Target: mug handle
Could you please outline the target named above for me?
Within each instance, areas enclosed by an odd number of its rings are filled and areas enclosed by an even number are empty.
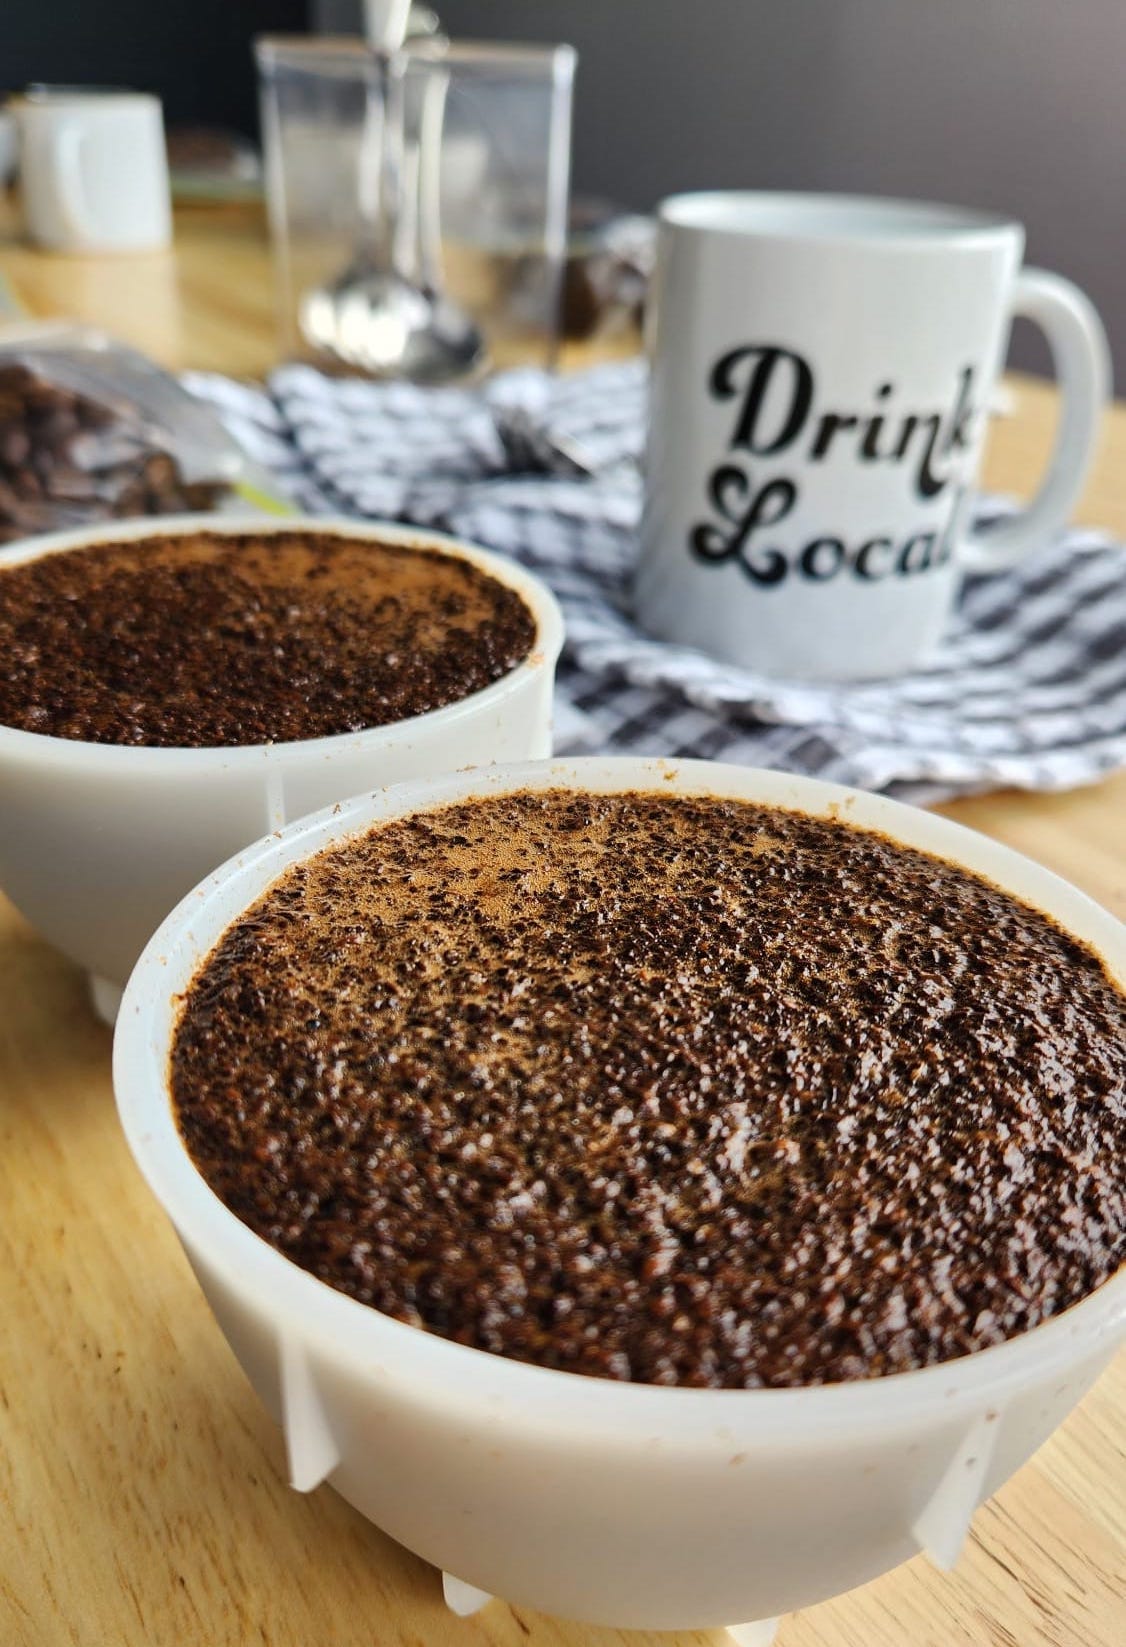
[[[49,138],[52,172],[57,189],[57,202],[67,235],[76,242],[83,243],[90,239],[92,233],[86,209],[86,193],[83,183],[82,151],[86,141],[86,132],[81,122],[64,115],[53,124]]]
[[[969,534],[960,546],[959,557],[967,570],[994,573],[1011,567],[1026,551],[1040,544],[1066,522],[1082,488],[1094,451],[1102,412],[1110,390],[1110,356],[1106,334],[1096,309],[1082,291],[1070,281],[1042,270],[1026,269],[1017,276],[1013,305],[1014,314],[1027,317],[1040,326],[1050,346],[1062,400],[1054,449],[1041,488],[1024,511],[982,535]]]

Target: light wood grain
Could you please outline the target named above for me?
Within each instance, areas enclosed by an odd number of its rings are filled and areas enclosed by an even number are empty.
[[[222,1341],[167,1224],[131,1165],[115,1121],[109,1077],[110,1035],[91,1018],[81,977],[0,904],[0,1647],[533,1647],[609,1647],[612,1642],[722,1642],[721,1636],[632,1637],[565,1624],[495,1603],[472,1621],[456,1621],[442,1606],[438,1575],[371,1527],[326,1488],[302,1499],[285,1487],[282,1445]],[[954,1575],[938,1575],[921,1559],[861,1590],[784,1622],[779,1647],[1121,1647],[1126,1638],[1126,1358],[1120,1358],[1064,1428],[976,1519],[970,1546]],[[0,236],[0,271],[33,314],[72,313],[138,343],[167,364],[259,375],[273,364],[272,291],[260,217],[251,210],[227,208],[178,214],[176,254],[135,260],[49,259]],[[1126,775],[1064,796],[993,795],[943,808],[1065,874],[1126,917]],[[993,432],[986,482],[1021,495],[1031,487],[1049,443],[1055,396],[1043,385],[1017,380],[1018,411]],[[1116,408],[1080,514],[1126,537],[1126,408]]]

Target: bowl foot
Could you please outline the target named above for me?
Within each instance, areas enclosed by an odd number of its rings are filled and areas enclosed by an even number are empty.
[[[446,1571],[442,1575],[444,1597],[447,1607],[459,1617],[467,1617],[475,1613],[493,1599],[490,1594],[455,1577]]]
[[[95,1014],[103,1023],[112,1028],[115,1024],[123,992],[121,987],[93,974],[88,974],[89,995]]]
[[[994,1415],[981,1417],[970,1427],[953,1453],[945,1472],[911,1529],[915,1542],[935,1566],[944,1571],[952,1570],[967,1536],[971,1519],[985,1493],[985,1483],[998,1428]]]
[[[297,1491],[307,1493],[319,1486],[340,1463],[340,1455],[303,1345],[283,1335],[280,1345],[280,1376],[283,1411],[283,1422],[291,1486]]]
[[[776,1617],[727,1626],[727,1634],[738,1647],[770,1647],[779,1626],[780,1619]]]

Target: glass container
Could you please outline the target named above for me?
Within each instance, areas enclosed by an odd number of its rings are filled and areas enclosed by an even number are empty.
[[[560,296],[567,236],[572,88],[576,57],[572,47],[426,41],[411,42],[398,57],[401,116],[396,192],[389,198],[379,166],[387,129],[385,93],[389,81],[376,56],[362,39],[268,36],[257,41],[267,202],[277,281],[280,354],[332,364],[302,330],[301,317],[311,293],[329,287],[354,265],[358,250],[377,241],[390,247],[397,274],[417,283],[437,278],[448,300],[466,312],[484,333],[486,366],[554,363],[559,337]],[[438,131],[426,117],[426,86],[439,76],[444,86]],[[437,270],[426,267],[427,217],[438,242]],[[439,166],[428,165],[425,144],[437,135],[441,148]],[[386,221],[393,201],[397,221]]]

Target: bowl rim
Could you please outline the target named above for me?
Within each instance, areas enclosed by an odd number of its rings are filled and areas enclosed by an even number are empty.
[[[1126,987],[1126,927],[1070,883],[991,838],[941,816],[877,795],[791,774],[701,761],[623,757],[579,757],[501,765],[388,786],[301,818],[232,857],[182,900],[148,943],[126,987],[115,1034],[112,1069],[119,1116],[134,1159],[192,1256],[266,1312],[280,1334],[297,1339],[313,1358],[369,1376],[394,1370],[437,1403],[456,1398],[512,1420],[518,1410],[542,1433],[554,1424],[618,1439],[624,1433],[662,1431],[673,1445],[689,1446],[713,1430],[728,1446],[736,1428],[766,1446],[787,1446],[814,1433],[826,1444],[845,1425],[849,1435],[910,1425],[940,1409],[945,1417],[1000,1405],[1046,1379],[1068,1376],[1082,1360],[1110,1352],[1126,1332],[1126,1265],[1086,1297],[1058,1315],[998,1345],[924,1368],[867,1379],[798,1388],[717,1390],[616,1382],[528,1364],[445,1339],[396,1320],[332,1288],[282,1255],[225,1207],[195,1167],[175,1125],[167,1082],[167,1057],[179,994],[223,930],[291,863],[391,818],[481,795],[570,786],[610,792],[642,789],[668,794],[712,794],[785,807],[879,831],[980,875],[1045,912],[1098,953],[1118,982]]]
[[[0,759],[16,759],[36,766],[117,772],[121,775],[169,777],[202,769],[248,769],[267,762],[281,766],[327,758],[345,748],[360,755],[367,749],[410,741],[433,730],[450,732],[462,721],[500,706],[532,677],[555,665],[563,643],[563,617],[554,596],[543,580],[514,561],[452,534],[395,523],[333,516],[179,514],[136,518],[28,538],[0,548],[0,579],[6,569],[52,554],[164,536],[181,536],[202,532],[226,536],[319,533],[413,549],[432,549],[466,561],[519,594],[532,613],[536,630],[529,652],[515,667],[489,685],[441,707],[383,725],[313,738],[269,743],[183,747],[114,744],[64,738],[0,724]]]

